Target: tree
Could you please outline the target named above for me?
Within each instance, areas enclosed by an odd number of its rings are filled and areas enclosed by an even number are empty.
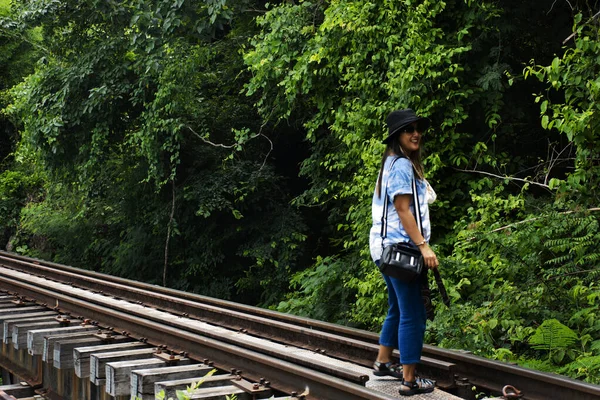
[[[239,73],[242,60],[239,52],[254,14],[248,2],[134,1],[114,3],[91,1],[48,2],[23,2],[16,6],[16,23],[24,27],[43,26],[50,55],[25,82],[13,89],[12,115],[23,122],[21,146],[39,159],[52,176],[45,201],[29,205],[24,211],[23,222],[31,235],[46,238],[47,247],[30,250],[54,259],[125,276],[222,297],[235,297],[245,301],[258,302],[278,298],[286,287],[288,272],[294,269],[304,235],[302,218],[288,203],[288,189],[278,173],[269,156],[281,132],[259,122],[252,107],[252,98],[239,98],[245,75]]]
[[[42,183],[42,177],[27,167],[12,169],[15,164],[13,160],[18,136],[15,121],[11,121],[7,114],[0,111],[0,225],[2,229],[0,233],[0,246],[4,248],[17,231],[20,210],[28,200],[37,196],[39,188]],[[40,47],[41,37],[39,30],[15,30],[12,17],[9,1],[3,0],[0,4],[0,110],[4,109],[11,101],[9,91],[11,87],[19,82],[23,77],[32,72],[36,61],[44,50]]]

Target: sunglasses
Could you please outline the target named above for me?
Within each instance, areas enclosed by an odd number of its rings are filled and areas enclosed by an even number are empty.
[[[409,125],[402,130],[402,133],[414,134],[416,130],[417,131],[420,133],[424,133],[427,130],[424,125],[424,124],[417,123],[416,127],[413,125]]]

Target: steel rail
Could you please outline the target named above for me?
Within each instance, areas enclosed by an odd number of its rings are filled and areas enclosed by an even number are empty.
[[[0,252],[0,262],[7,266],[46,278],[68,283],[74,286],[96,291],[143,304],[173,313],[177,313],[231,329],[242,330],[246,333],[303,348],[325,353],[330,356],[349,361],[365,366],[370,366],[377,355],[378,347],[378,339],[366,341],[335,332],[330,325],[325,332],[307,324],[305,319],[301,325],[302,318],[294,317],[293,322],[268,318],[277,313],[263,314],[260,308],[238,305],[238,310],[232,309],[236,303],[227,302],[229,307],[222,307],[219,300],[172,290],[92,272],[39,261],[31,262],[19,257],[15,261]],[[443,387],[447,388],[453,386],[455,373],[451,362],[437,360],[425,355],[421,361],[421,373],[438,380]],[[309,320],[319,324],[320,321]]]
[[[475,386],[501,393],[503,387],[509,384],[520,390],[523,394],[523,399],[540,400],[559,399],[600,400],[600,386],[587,383],[558,375],[536,371],[508,363],[491,360],[465,353],[452,355],[458,374],[469,378],[469,382]],[[439,356],[442,360],[446,356],[446,352],[440,352]]]
[[[15,268],[27,270],[34,274],[43,274],[57,280],[64,280],[65,273],[74,284],[94,290],[104,290],[116,295],[135,300],[135,296],[146,296],[143,301],[147,304],[166,309],[174,309],[187,314],[191,308],[186,308],[191,303],[228,310],[234,315],[237,311],[250,319],[249,315],[282,322],[300,327],[290,331],[292,336],[300,330],[308,344],[317,343],[327,349],[326,343],[318,342],[318,336],[313,339],[312,333],[320,335],[327,333],[344,337],[350,346],[353,341],[374,345],[378,342],[378,335],[371,332],[291,315],[175,290],[57,264],[0,251],[0,262],[11,265]],[[460,377],[467,378],[469,382],[481,388],[498,392],[507,384],[514,386],[525,392],[525,399],[538,400],[561,397],[570,398],[575,393],[583,400],[600,399],[600,386],[594,385],[557,375],[544,373],[516,366],[512,364],[491,360],[469,354],[465,352],[443,349],[425,344],[423,352],[426,357],[455,364],[453,372]],[[356,358],[364,357],[359,347],[354,349]],[[101,285],[108,282],[114,285],[111,289]],[[133,288],[140,290],[132,299]],[[147,297],[148,292],[157,294],[151,298]],[[280,332],[270,332],[275,338]],[[331,351],[334,356],[337,352],[334,347]]]
[[[88,302],[65,294],[59,293],[16,279],[12,276],[0,275],[0,285],[3,289],[15,292],[48,304],[59,303],[61,311],[88,317],[104,325],[109,325],[117,329],[135,333],[144,337],[151,344],[165,344],[171,348],[186,351],[190,357],[201,360],[208,358],[218,367],[225,370],[242,368],[245,376],[258,380],[262,377],[268,377],[272,386],[286,392],[301,392],[307,388],[311,391],[306,395],[307,399],[335,398],[353,400],[391,400],[396,398],[386,394],[374,391],[338,378],[267,355],[226,343],[188,331],[127,313],[108,307]]]
[[[211,305],[223,309],[241,312],[248,315],[261,316],[270,320],[280,321],[314,330],[342,335],[347,338],[378,343],[378,336],[370,332],[354,328],[278,312],[258,307],[251,306],[192,293],[186,292],[123,278],[28,257],[0,250],[0,261],[9,266],[28,271],[34,274],[40,274],[53,279],[64,281],[67,276],[74,284],[78,286],[101,291],[107,289],[106,284],[111,283],[122,286],[123,290],[119,290],[119,286],[112,287],[110,293],[123,298],[131,296],[130,300],[135,300],[133,288],[144,290],[142,296],[151,293],[155,295],[152,299],[155,307],[169,307],[168,298],[175,298],[200,304]],[[147,300],[147,298],[140,298],[139,300]]]
[[[156,313],[151,312],[146,306],[140,305],[135,306],[128,302],[116,302],[103,295],[99,296],[91,296],[89,291],[81,288],[79,294],[64,283],[60,283],[52,289],[54,293],[71,297],[92,304],[109,307],[113,309],[133,316],[142,318],[207,337],[241,347],[307,367],[311,369],[355,383],[363,385],[368,379],[368,375],[356,373],[343,368],[335,368],[314,362],[314,360],[295,356],[288,348],[284,351],[274,348],[273,344],[262,346],[234,335],[230,336],[223,336],[219,331],[215,332],[214,325],[208,325],[204,328],[190,326],[191,318],[168,318],[174,316],[170,312],[161,310]],[[31,275],[16,270],[10,277],[15,281],[30,283],[35,279]],[[0,268],[0,276],[6,271],[12,270]],[[46,281],[46,278],[36,278],[41,281]]]

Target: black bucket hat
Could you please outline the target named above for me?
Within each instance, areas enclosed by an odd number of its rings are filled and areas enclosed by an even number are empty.
[[[424,131],[430,127],[431,123],[429,118],[417,116],[412,109],[405,109],[401,110],[392,111],[387,117],[388,135],[381,143],[388,144],[392,137],[403,128],[404,128],[414,122],[418,122],[423,130]]]

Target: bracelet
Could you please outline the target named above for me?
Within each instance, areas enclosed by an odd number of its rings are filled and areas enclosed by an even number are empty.
[[[427,243],[426,240],[424,240],[418,243],[416,243],[416,246],[419,247]]]

